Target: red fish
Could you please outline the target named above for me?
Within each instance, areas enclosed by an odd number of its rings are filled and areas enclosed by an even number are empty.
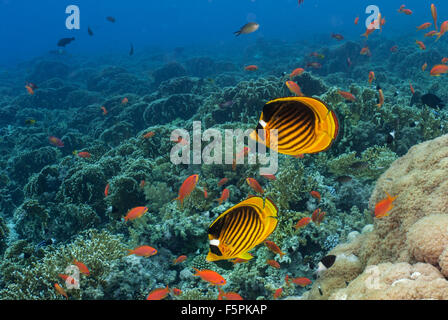
[[[258,181],[253,178],[247,178],[246,181],[251,188],[255,191],[262,194],[264,193],[264,191],[258,182]]]
[[[295,229],[298,229],[306,226],[311,222],[311,218],[309,217],[305,217],[303,218],[297,222],[296,226],[295,224]]]
[[[292,79],[297,76],[301,75],[305,70],[302,68],[297,68],[293,70],[290,75],[290,79]]]
[[[254,71],[258,70],[258,66],[254,65],[249,65],[248,67],[247,65],[244,69],[247,71]]]
[[[109,193],[110,185],[109,183],[108,183],[105,188],[104,193],[105,197],[107,197]]]
[[[323,66],[319,63],[317,62],[310,62],[305,66],[310,67],[311,67],[315,69],[319,69]]]
[[[64,147],[64,143],[58,138],[53,136],[50,136],[48,139],[51,145],[55,146],[59,148],[63,148]]]
[[[265,240],[264,243],[271,251],[275,253],[280,255],[281,257],[285,255],[281,250],[273,241]]]
[[[101,106],[101,110],[103,111],[103,115],[107,115],[108,113],[107,108],[106,110],[105,106]]]
[[[426,50],[426,46],[425,45],[422,41],[416,40],[416,44],[420,47],[421,50]]]
[[[143,189],[145,185],[145,180],[141,180],[140,185],[139,185],[141,189]]]
[[[372,26],[371,28],[369,27],[364,34],[360,35],[366,37],[368,40],[369,35],[373,33],[376,29]]]
[[[365,47],[364,46],[360,52],[361,55],[365,55],[369,57],[371,56],[371,52],[368,46]]]
[[[338,89],[338,94],[342,96],[344,99],[352,101],[356,101],[356,97],[352,94],[351,93],[339,90]]]
[[[384,199],[378,202],[375,207],[374,214],[376,218],[381,218],[389,215],[389,211],[394,207],[392,202],[398,197],[391,197],[386,191],[387,198]]]
[[[436,31],[438,30],[437,21],[437,10],[434,4],[431,4],[431,11],[434,22],[435,27]]]
[[[81,273],[88,276],[90,275],[90,272],[86,265],[84,263],[80,262],[75,259],[73,262],[74,265],[76,265]]]
[[[149,293],[146,300],[161,300],[165,298],[166,298],[170,291],[170,290],[167,284],[166,288],[159,288],[155,289]]]
[[[58,274],[59,277],[65,281],[65,283],[68,283],[72,285],[76,285],[77,284],[76,280],[72,277],[68,275],[62,274]]]
[[[370,85],[375,78],[375,73],[372,71],[370,71],[369,74],[369,83]]]
[[[228,178],[223,178],[218,182],[218,186],[222,186],[228,182]]]
[[[229,189],[225,188],[226,189],[223,189],[221,197],[217,199],[215,199],[215,201],[219,201],[219,205],[220,205],[229,198],[230,193]]]
[[[311,191],[310,193],[312,197],[317,198],[320,203],[321,198],[321,194],[317,191]]]
[[[415,92],[415,91],[411,83],[409,83],[411,92],[414,96]]]
[[[354,23],[356,26],[358,24],[359,20],[359,16],[355,18]]]
[[[280,288],[276,290],[273,296],[275,298],[273,299],[278,299],[280,296],[281,298],[281,296],[283,292],[283,288]]]
[[[179,194],[177,198],[174,200],[179,200],[182,208],[183,205],[183,201],[186,199],[185,198],[189,196],[195,188],[197,183],[199,179],[199,174],[195,174],[190,176],[184,181],[179,190]]]
[[[393,52],[397,52],[398,51],[398,47],[399,46],[395,45],[389,49],[391,50],[389,51]]]
[[[219,286],[218,289],[219,293],[218,298],[218,300],[244,300],[238,293],[232,292],[228,292],[226,293],[221,290]]]
[[[212,285],[218,285],[216,286],[225,285],[226,281],[221,275],[214,271],[206,269],[202,270],[199,270],[195,268],[192,268],[196,270],[196,274],[193,275],[195,276],[199,276],[203,280],[208,282]]]
[[[379,102],[376,106],[379,108],[381,108],[381,107],[384,103],[384,96],[383,92],[381,88],[378,88],[379,98]]]
[[[77,155],[81,158],[91,158],[91,154],[88,152],[79,152]]]
[[[442,64],[447,64],[448,62],[448,57],[445,57],[441,60]]]
[[[432,23],[428,22],[426,23],[425,23],[417,27],[417,30],[423,30],[428,28],[432,25],[430,24]]]
[[[128,221],[133,220],[139,218],[145,214],[149,209],[148,207],[136,207],[128,211],[127,215],[124,218],[125,221]]]
[[[304,287],[311,284],[313,282],[309,279],[304,277],[298,277],[300,278],[295,278],[291,280],[294,284],[301,285],[299,286]]]
[[[269,265],[277,269],[280,269],[280,264],[276,261],[271,259],[266,261],[268,265]]]
[[[126,255],[135,255],[139,256],[148,257],[155,255],[158,251],[154,248],[150,246],[144,245],[142,246],[140,246],[132,250],[130,249],[128,249],[128,254]]]
[[[326,214],[326,212],[320,211],[316,218],[315,224],[316,223],[317,225],[321,225],[320,224],[323,220]]]
[[[30,95],[34,95],[34,91],[31,86],[27,85],[24,87],[28,90],[27,91]]]
[[[54,286],[57,292],[62,295],[68,300],[68,296],[64,289],[57,283],[55,283]]]
[[[142,136],[143,139],[148,139],[154,136],[155,134],[155,132],[151,131],[147,133]]]
[[[129,101],[127,97],[123,98],[123,100],[121,102],[122,105],[126,105]]]
[[[425,71],[428,65],[426,62],[422,65],[422,67],[421,68],[423,72]]]
[[[436,34],[438,37],[436,39],[437,42],[448,30],[448,20],[443,22],[440,28],[440,31],[437,33]]]
[[[292,81],[286,81],[286,85],[290,91],[292,93],[296,95],[296,96],[303,97],[304,95],[301,90],[300,86],[296,83]]]
[[[174,288],[173,290],[172,288],[172,293],[176,296],[178,296],[182,294],[182,291],[180,289],[176,288]]]
[[[319,208],[317,209],[312,213],[311,220],[315,223],[317,223],[319,215],[320,215],[321,211],[321,209]]]
[[[429,32],[424,35],[426,37],[431,37],[437,35],[437,31],[433,30]]]
[[[207,199],[208,197],[208,193],[205,187],[203,188],[204,198]]]
[[[181,263],[187,259],[187,256],[186,255],[182,255],[180,256],[173,261],[174,266],[175,265]]]
[[[275,175],[271,174],[260,174],[260,175],[269,180],[274,180],[272,181],[276,180],[276,179]]]
[[[332,33],[331,37],[339,41],[343,40],[345,38],[340,34],[338,34]]]

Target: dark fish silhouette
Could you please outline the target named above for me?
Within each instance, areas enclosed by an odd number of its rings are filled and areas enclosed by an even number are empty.
[[[340,176],[336,178],[336,181],[342,184],[344,183],[348,183],[348,182],[352,181],[353,178],[351,176],[343,175],[344,176]]]
[[[88,34],[91,36],[95,35],[93,33],[93,32],[89,26],[88,29]]]
[[[429,93],[422,96],[421,95],[421,100],[422,104],[426,105],[433,108],[440,108],[445,106],[445,105],[441,99],[437,96]]]
[[[71,37],[73,38],[63,38],[58,41],[57,46],[62,47],[64,47],[70,43],[75,40],[75,37]]]
[[[115,23],[116,21],[117,20],[113,17],[111,16],[107,16],[109,17],[106,17],[106,20],[110,22]]]
[[[130,47],[131,45],[129,54],[131,57],[134,53],[134,47],[132,43],[131,42]]]
[[[235,35],[238,36],[242,34],[249,34],[258,30],[259,28],[259,24],[254,22],[250,22],[248,23],[242,27],[241,28],[239,31],[234,32]]]

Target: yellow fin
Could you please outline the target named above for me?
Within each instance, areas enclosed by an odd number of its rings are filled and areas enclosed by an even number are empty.
[[[237,256],[237,258],[243,259],[245,260],[249,260],[253,258],[253,256],[247,252],[245,253],[243,253]]]

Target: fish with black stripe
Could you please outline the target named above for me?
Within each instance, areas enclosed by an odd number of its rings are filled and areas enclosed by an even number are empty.
[[[260,197],[252,197],[241,202],[218,216],[210,226],[208,232],[210,249],[206,259],[209,261],[225,260],[238,258],[248,260],[254,258],[248,252],[261,243],[274,231],[277,225],[277,216],[278,210],[274,203],[268,198],[264,200]]]
[[[339,129],[339,123],[334,111],[330,110],[325,103],[315,98],[307,97],[288,97],[270,101],[265,104],[257,128],[250,135],[251,139],[263,144],[279,153],[296,156],[321,152],[327,150],[332,144],[337,137]],[[271,134],[271,130],[277,130],[277,144],[271,145]],[[272,142],[276,142],[274,138]]]

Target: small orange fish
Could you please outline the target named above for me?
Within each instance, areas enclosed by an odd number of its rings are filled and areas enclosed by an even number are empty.
[[[148,257],[155,255],[158,251],[154,248],[150,246],[144,245],[142,246],[140,246],[132,250],[130,249],[128,249],[128,254],[126,255],[135,255],[139,256]]]
[[[226,293],[221,290],[219,286],[218,289],[219,293],[218,298],[218,300],[244,300],[238,293],[232,292],[228,292]]]
[[[441,60],[442,64],[447,64],[448,62],[448,57],[445,57]]]
[[[129,101],[127,97],[123,98],[123,100],[121,102],[122,105],[126,105]]]
[[[109,193],[110,185],[109,183],[108,183],[105,188],[104,193],[105,197],[107,197]]]
[[[50,144],[59,148],[63,148],[64,146],[64,144],[62,140],[54,136],[50,136],[48,139]]]
[[[304,277],[298,277],[300,278],[295,278],[291,280],[294,284],[301,285],[299,286],[304,287],[311,284],[313,282],[309,279]]]
[[[141,180],[140,185],[139,185],[141,189],[143,189],[145,185],[145,180]]]
[[[411,15],[414,13],[409,9],[403,9],[401,12],[405,13],[407,15]]]
[[[326,212],[320,211],[321,212],[317,215],[315,223],[318,225],[320,225],[320,224],[323,220],[326,214]]]
[[[81,158],[91,158],[91,154],[88,152],[79,152],[77,155]]]
[[[228,178],[224,178],[222,179],[218,182],[218,186],[222,186],[228,182]]]
[[[269,180],[273,180],[272,181],[276,180],[276,179],[275,175],[271,174],[260,174],[260,175]]]
[[[448,73],[448,66],[443,64],[439,64],[441,65],[436,65],[431,69],[430,74],[432,76],[440,76],[441,74]]]
[[[182,294],[182,290],[181,290],[177,288],[174,288],[171,290],[174,295],[177,296],[181,295]]]
[[[205,187],[203,188],[204,198],[207,199],[208,197],[208,193]]]
[[[80,262],[75,259],[74,258],[73,264],[76,265],[81,273],[88,276],[90,275],[90,272],[86,265],[84,263]]]
[[[281,250],[273,241],[265,240],[264,243],[271,251],[275,253],[280,255],[282,257],[286,254],[281,251]]]
[[[174,266],[175,265],[181,263],[187,259],[187,256],[186,255],[182,255],[180,256],[173,261]]]
[[[125,221],[128,221],[133,220],[139,218],[145,214],[149,209],[148,207],[144,207],[140,206],[142,207],[136,207],[128,211],[127,215],[124,218]]]
[[[223,189],[221,197],[217,199],[215,199],[215,201],[219,201],[219,205],[220,205],[229,198],[230,193],[229,189],[225,188],[226,189]]]
[[[237,258],[230,261],[234,264],[243,263],[247,263],[250,259],[248,260],[240,258]],[[254,256],[252,254],[248,253],[250,256]]]
[[[238,152],[233,160],[232,169],[234,172],[236,169],[237,161],[242,158],[247,157],[250,152],[250,148],[246,146],[245,146],[242,151]]]
[[[426,46],[425,45],[422,41],[416,40],[416,44],[420,47],[421,50],[426,50]]]
[[[375,75],[373,71],[370,71],[369,74],[369,83],[370,85],[375,78]]]
[[[107,115],[108,113],[107,108],[106,110],[105,106],[101,106],[101,110],[103,111],[103,115]]]
[[[254,65],[249,65],[248,67],[247,65],[244,69],[247,71],[254,71],[258,70],[258,66]]]
[[[310,194],[311,196],[317,199],[318,199],[319,203],[321,200],[321,194],[317,191],[311,191]]]
[[[426,23],[425,23],[417,27],[417,30],[423,30],[428,28],[433,24],[429,22],[428,22]]]
[[[376,29],[372,26],[371,28],[369,25],[369,27],[364,34],[360,35],[366,37],[368,39],[370,34],[372,34]]]
[[[303,97],[304,95],[301,90],[300,86],[296,83],[293,81],[286,81],[286,85],[290,91],[292,93],[296,95],[296,96]]]
[[[57,283],[55,283],[54,286],[57,292],[62,295],[68,300],[68,296],[64,289]]]
[[[381,108],[381,107],[384,103],[384,96],[383,92],[381,88],[378,88],[379,96],[379,102],[376,106],[379,108]]]
[[[67,282],[72,285],[76,285],[76,280],[72,277],[68,275],[62,274],[58,274],[59,277],[65,281],[66,284]]]
[[[298,229],[306,226],[311,222],[311,218],[309,217],[305,217],[301,219],[300,219],[295,226],[295,229]]]
[[[274,296],[273,294],[274,299],[278,299],[280,296],[281,298],[281,296],[283,292],[283,288],[281,288],[277,289],[274,293]]]
[[[27,85],[24,87],[28,90],[27,91],[30,95],[34,95],[34,91],[31,86]]]
[[[437,24],[437,10],[434,4],[431,4],[431,11],[434,22],[435,28],[437,32],[438,27]]]
[[[409,83],[411,92],[413,96],[415,93],[415,89],[413,87],[411,83]]]
[[[280,269],[280,264],[276,261],[271,259],[266,261],[268,265],[269,265],[277,269]]]
[[[427,69],[428,64],[425,62],[422,66],[422,68],[421,68],[423,72]]]
[[[179,137],[178,140],[172,141],[175,142],[183,146],[185,146],[189,144],[189,143],[190,142],[185,139],[181,137]]]
[[[438,37],[436,39],[437,42],[448,30],[448,20],[443,22],[440,28],[440,31],[437,33],[436,34]]]
[[[391,197],[386,191],[387,198],[384,199],[378,202],[375,207],[374,214],[376,218],[381,218],[389,215],[389,211],[393,208],[393,201],[399,196],[393,197]]]
[[[365,55],[369,57],[371,57],[371,52],[368,46],[364,47],[363,47],[360,52],[361,55]]]
[[[253,178],[247,178],[246,181],[249,186],[255,191],[262,194],[264,193],[264,191],[258,182],[258,181]]]
[[[179,190],[179,194],[177,198],[173,199],[175,200],[179,200],[182,208],[183,202],[185,199],[187,197],[193,192],[199,179],[199,175],[198,174],[194,174],[185,179]]]
[[[226,281],[221,275],[214,271],[206,269],[202,270],[199,270],[195,268],[192,268],[196,270],[196,274],[193,275],[195,276],[199,276],[203,280],[208,282],[212,285],[218,285],[216,286],[225,285]]]
[[[342,96],[344,99],[352,101],[356,101],[356,97],[352,94],[351,93],[339,90],[338,89],[338,94]]]
[[[317,209],[312,213],[311,220],[315,223],[317,223],[319,215],[320,215],[321,211],[321,209],[319,208]]]
[[[155,132],[151,131],[147,133],[142,136],[143,139],[148,139],[154,136],[155,134]]]
[[[305,70],[302,68],[297,68],[293,70],[290,75],[290,79],[292,79],[297,76],[301,75]]]
[[[170,291],[170,290],[167,284],[166,288],[159,288],[155,289],[149,293],[146,300],[161,300],[165,298],[166,298]]]
[[[432,37],[436,35],[437,35],[437,31],[433,30],[429,32],[424,35],[426,37]]]
[[[354,23],[356,26],[358,24],[359,20],[359,16],[355,18]]]

